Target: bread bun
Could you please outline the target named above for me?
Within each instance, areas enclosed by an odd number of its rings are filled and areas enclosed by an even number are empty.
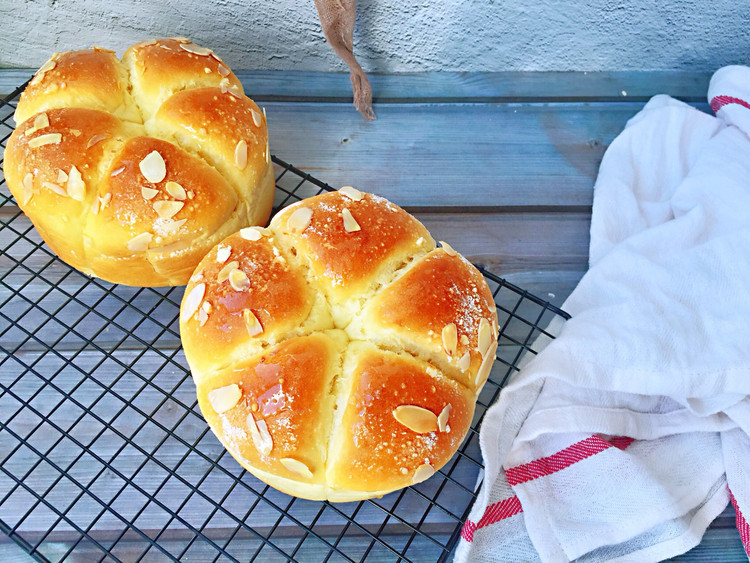
[[[207,422],[230,453],[252,474],[285,493],[309,499],[349,501],[379,496],[426,479],[453,456],[471,425],[476,398],[490,373],[497,344],[497,315],[492,295],[481,273],[446,244],[439,249],[423,225],[401,208],[377,196],[343,188],[290,205],[273,219],[268,228],[246,228],[224,240],[206,255],[191,278],[181,303],[180,324],[182,343],[196,385],[199,405]]]
[[[112,282],[138,286],[184,285],[200,259],[219,241],[244,226],[266,224],[273,203],[274,180],[268,147],[266,120],[258,106],[244,95],[240,81],[213,52],[179,38],[146,41],[129,47],[120,62],[112,51],[99,48],[55,54],[35,75],[19,100],[14,116],[18,126],[9,139],[5,153],[4,169],[6,181],[21,210],[28,216],[50,248],[67,263],[81,271]]]

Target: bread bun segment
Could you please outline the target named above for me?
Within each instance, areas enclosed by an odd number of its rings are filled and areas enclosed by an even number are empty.
[[[423,225],[402,209],[380,197],[349,188],[296,202],[275,216],[267,228],[246,228],[218,243],[199,264],[189,282],[181,304],[180,327],[185,352],[197,390],[200,407],[209,426],[237,461],[255,476],[282,491],[302,498],[345,502],[380,496],[429,478],[454,455],[469,430],[477,397],[494,362],[497,343],[497,315],[492,295],[481,273],[447,244],[438,247]]]
[[[144,41],[127,49],[122,63],[112,51],[99,48],[56,54],[38,71],[21,96],[14,116],[18,125],[8,141],[4,163],[5,177],[13,197],[53,251],[70,265],[87,274],[116,283],[138,286],[184,285],[202,257],[221,240],[245,226],[266,224],[271,210],[275,185],[269,150],[266,118],[260,108],[244,95],[239,80],[215,54],[182,38]]]

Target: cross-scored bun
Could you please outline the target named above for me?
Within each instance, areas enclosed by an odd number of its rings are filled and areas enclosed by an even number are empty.
[[[116,283],[140,286],[180,285],[186,283],[199,260],[224,237],[248,225],[266,224],[273,201],[274,182],[265,117],[256,104],[244,95],[240,81],[214,53],[183,38],[149,40],[129,47],[120,62],[113,52],[99,48],[56,54],[38,71],[20,98],[14,117],[18,125],[8,141],[4,163],[5,178],[13,196],[52,250],[64,261],[83,272]]]
[[[423,224],[388,200],[347,187],[299,202],[278,213],[267,228],[248,227],[222,241],[205,256],[190,279],[181,304],[180,329],[185,354],[191,368],[202,413],[215,434],[238,462],[255,476],[286,493],[305,498],[350,501],[378,496],[426,479],[453,457],[471,424],[476,399],[495,359],[498,325],[493,297],[482,275],[446,243],[439,249]]]

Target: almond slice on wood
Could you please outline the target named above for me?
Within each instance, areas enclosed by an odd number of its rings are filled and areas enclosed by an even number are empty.
[[[418,467],[415,471],[413,478],[413,483],[416,484],[424,481],[430,477],[435,473],[435,469],[427,462]]]
[[[241,398],[242,392],[237,384],[232,384],[211,390],[208,394],[208,399],[212,407],[217,414],[220,414],[229,410],[237,404]]]
[[[447,425],[450,414],[452,410],[452,405],[449,403],[444,407],[439,415],[438,414],[437,420],[438,430],[441,432],[446,432]]]
[[[401,424],[414,432],[422,434],[432,432],[438,429],[438,418],[432,411],[415,405],[401,405],[392,411],[394,418]]]
[[[166,176],[166,164],[162,156],[158,151],[154,150],[141,160],[139,164],[139,169],[148,182],[156,183],[161,182]]]
[[[445,352],[448,356],[452,356],[456,351],[458,341],[457,336],[457,329],[455,323],[448,323],[442,330],[442,339],[443,347]]]
[[[127,244],[128,249],[135,252],[139,251],[143,251],[147,250],[153,236],[151,233],[145,232],[147,233],[142,233],[131,239]]]
[[[353,201],[357,202],[363,200],[364,194],[360,191],[351,186],[344,186],[339,189],[340,193]]]
[[[205,283],[200,283],[192,288],[183,302],[181,306],[180,315],[181,321],[185,322],[193,316],[198,309],[205,294],[206,288]]]
[[[310,225],[312,216],[312,209],[305,207],[299,207],[293,211],[287,220],[287,227],[293,232],[302,232]]]
[[[307,465],[300,461],[293,458],[283,458],[278,460],[290,471],[302,477],[309,479],[313,477],[313,473],[310,470]]]
[[[356,232],[361,230],[361,227],[353,216],[348,208],[342,208],[342,214],[345,232]]]

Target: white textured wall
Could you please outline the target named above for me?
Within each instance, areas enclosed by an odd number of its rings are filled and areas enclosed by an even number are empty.
[[[354,46],[364,68],[371,72],[550,70],[710,70],[729,63],[747,63],[750,56],[750,2],[731,0],[698,1],[622,0],[359,0]],[[215,50],[236,69],[268,69],[338,71],[345,69],[325,44],[312,0],[53,0],[0,0],[0,67],[38,67],[52,52],[98,45],[122,51],[133,42],[154,36],[185,35]]]

